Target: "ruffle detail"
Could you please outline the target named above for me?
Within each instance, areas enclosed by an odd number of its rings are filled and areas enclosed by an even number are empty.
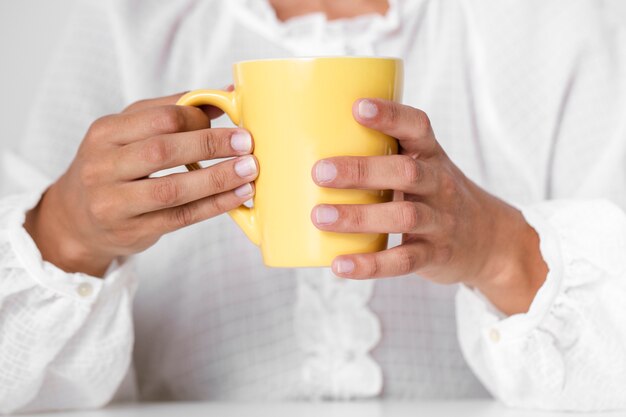
[[[329,21],[323,13],[313,13],[293,18],[286,21],[279,20],[268,0],[232,0],[231,4],[234,18],[242,20],[245,25],[270,40],[288,49],[294,56],[345,55],[375,55],[373,43],[378,39],[388,33],[398,30],[400,26],[400,8],[402,4],[402,0],[389,0],[389,9],[385,15],[369,14],[350,18],[333,20]]]
[[[369,352],[381,339],[381,329],[379,320],[370,310],[368,306],[374,287],[374,281],[353,281],[336,277],[330,269],[302,269],[297,271],[298,287],[294,318],[295,331],[298,343],[305,356],[302,368],[301,380],[302,384],[295,396],[311,399],[347,399],[379,396],[382,389],[382,372],[380,366],[370,357]]]
[[[461,304],[474,306],[475,313],[483,317],[481,327],[497,329],[504,340],[522,337],[534,330],[541,329],[550,334],[561,334],[559,323],[576,322],[576,318],[570,314],[579,314],[581,300],[588,291],[588,287],[619,279],[626,275],[626,263],[624,259],[626,252],[626,218],[619,208],[609,202],[600,200],[580,201],[557,200],[538,204],[522,209],[525,220],[539,233],[541,253],[549,268],[545,283],[540,288],[527,313],[507,317],[496,309],[481,293],[461,285],[460,298],[464,300]],[[571,329],[567,337],[573,337],[577,330]]]
[[[595,293],[605,299],[616,297],[615,287],[606,284],[623,281],[626,274],[626,217],[620,209],[608,201],[597,200],[581,202],[556,201],[539,209],[554,229],[560,243],[562,262],[562,289],[558,291],[551,307],[539,329],[551,335],[559,335],[558,342],[560,350],[568,350],[582,335],[581,323],[593,320],[588,310],[592,310],[596,315],[598,308],[588,308],[597,301],[588,297],[589,289],[596,286]],[[599,315],[598,319],[602,321],[604,317],[613,315],[605,312]],[[626,296],[626,285],[622,284],[619,288]],[[611,308],[614,303],[605,303],[604,308]],[[603,288],[613,288],[608,295]]]
[[[493,312],[493,306],[477,292],[462,286],[457,297],[457,315],[459,336],[465,356],[479,378],[493,394],[507,405],[517,407],[584,411],[624,408],[624,397],[616,394],[614,387],[623,386],[626,363],[623,353],[623,335],[619,329],[624,317],[623,301],[626,297],[626,257],[626,217],[621,209],[607,201],[598,200],[578,201],[557,200],[537,204],[522,209],[523,216],[539,235],[542,255],[549,268],[548,276],[533,301],[528,312],[505,317]],[[593,391],[593,396],[578,394]]]

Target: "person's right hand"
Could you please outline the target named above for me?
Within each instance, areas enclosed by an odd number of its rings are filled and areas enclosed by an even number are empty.
[[[85,137],[72,164],[62,177],[47,190],[37,207],[27,214],[25,226],[42,253],[43,258],[68,272],[81,272],[101,277],[115,257],[135,254],[153,245],[164,234],[223,213],[240,205],[255,193],[251,182],[257,177],[258,163],[250,154],[253,146],[249,133],[242,129],[210,129],[210,120],[220,115],[220,111],[212,107],[203,109],[175,105],[180,95],[136,102],[120,114],[103,117],[92,124]],[[154,178],[148,176],[158,171],[198,161],[233,156],[237,157],[200,170]]]

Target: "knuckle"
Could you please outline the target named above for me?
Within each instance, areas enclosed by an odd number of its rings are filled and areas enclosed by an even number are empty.
[[[416,270],[417,264],[417,257],[413,254],[406,248],[399,248],[396,261],[397,269],[400,274],[408,274]]]
[[[366,159],[361,157],[357,157],[354,161],[355,165],[354,169],[352,170],[353,176],[353,180],[355,184],[362,184],[366,183],[369,177],[369,167]]]
[[[445,171],[440,174],[439,183],[439,190],[441,195],[448,199],[453,197],[458,194],[458,185],[455,177],[450,173]]]
[[[165,164],[171,160],[172,154],[172,149],[170,144],[166,140],[160,139],[156,139],[150,141],[146,143],[142,150],[141,155],[142,160],[154,165],[161,166]]]
[[[102,140],[108,134],[108,130],[109,122],[113,116],[109,115],[98,118],[89,126],[85,139],[86,142],[97,142]]]
[[[207,159],[211,159],[215,158],[218,154],[218,145],[216,135],[212,129],[202,131],[200,143],[201,145],[201,152],[203,156]]]
[[[429,117],[424,111],[418,109],[414,109],[415,124],[419,129],[421,133],[431,132],[432,126],[431,121]]]
[[[211,212],[213,213],[217,213],[219,214],[224,213],[233,208],[226,203],[225,199],[218,197],[220,196],[215,196],[210,199]]]
[[[365,275],[372,277],[377,277],[381,270],[380,260],[378,256],[375,255],[365,259],[368,259],[362,263]]]
[[[398,221],[400,226],[402,230],[409,233],[415,231],[418,227],[421,219],[420,218],[419,212],[415,204],[410,202],[400,202],[399,205]]]
[[[457,217],[451,214],[447,213],[446,213],[441,216],[441,222],[444,230],[449,231],[455,231],[458,225],[458,221]]]
[[[361,207],[355,207],[347,213],[348,220],[352,227],[357,230],[361,230],[366,226],[368,226],[368,222],[367,222],[365,210]]]
[[[91,218],[97,223],[101,224],[105,224],[109,222],[111,216],[112,210],[111,204],[109,199],[100,197],[95,197],[90,200],[88,204],[88,211]]]
[[[209,173],[209,183],[213,193],[221,192],[226,190],[230,179],[229,177],[229,173],[221,167],[214,167],[208,169]]]
[[[172,223],[176,228],[180,228],[188,226],[194,223],[195,218],[194,211],[190,205],[182,205],[172,210]]]
[[[126,107],[123,111],[124,112],[131,112],[136,110],[137,109],[147,107],[151,100],[147,99],[144,99],[136,101],[135,102]]]
[[[152,121],[153,127],[165,133],[175,133],[184,130],[185,124],[185,116],[181,107],[182,106],[167,106],[155,113],[154,118]]]
[[[97,184],[101,181],[102,176],[99,169],[96,164],[92,163],[84,163],[78,170],[78,174],[80,181],[83,185],[87,187],[91,187]]]
[[[164,177],[157,180],[154,184],[152,190],[152,195],[153,199],[164,206],[168,206],[175,205],[179,198],[180,194],[180,188],[176,181],[169,177]]]
[[[409,184],[416,184],[420,182],[423,176],[423,172],[421,167],[419,163],[414,159],[409,156],[402,155],[401,158],[400,168],[401,172],[401,177]]]
[[[391,103],[388,109],[387,117],[387,121],[390,125],[394,125],[400,122],[401,116],[401,114],[400,105],[396,103]]]

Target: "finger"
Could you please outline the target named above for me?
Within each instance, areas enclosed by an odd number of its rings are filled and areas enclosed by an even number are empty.
[[[332,269],[335,274],[341,277],[359,279],[390,277],[404,275],[416,272],[417,270],[426,265],[429,259],[429,246],[424,242],[419,241],[401,245],[379,252],[363,254],[345,255],[340,256],[334,259],[332,265]]]
[[[414,159],[407,155],[389,155],[387,156],[357,157],[348,156],[328,158],[317,162],[312,169],[312,175],[315,183],[323,187],[380,190],[390,189],[415,194],[428,194],[435,191],[434,174],[431,167],[427,162]]]
[[[140,100],[133,103],[126,107],[123,111],[125,113],[133,112],[155,107],[159,107],[169,105],[175,105],[178,101],[186,92],[160,97]]]
[[[362,99],[356,101],[353,106],[353,115],[358,122],[365,126],[382,132],[399,140],[401,148],[414,157],[427,158],[437,153],[440,148],[435,138],[429,118],[423,111],[391,101],[379,99]]]
[[[238,207],[251,198],[254,194],[255,189],[253,183],[246,183],[236,189],[207,197],[180,206],[157,211],[145,214],[140,217],[140,220],[144,222],[145,226],[163,233],[171,232],[216,216]]]
[[[143,109],[138,111],[107,116],[97,120],[91,127],[87,137],[96,142],[124,145],[145,139],[152,136],[204,129],[210,128],[210,120],[204,112],[198,108],[185,106],[168,105]]]
[[[136,216],[145,213],[182,205],[213,195],[234,189],[244,184],[252,181],[256,178],[258,171],[256,159],[252,156],[245,156],[218,163],[209,167],[185,173],[173,174],[164,177],[144,179],[123,184],[118,190],[124,200],[132,203],[126,205],[126,213],[128,217]]]
[[[436,228],[434,211],[428,205],[418,202],[402,201],[377,204],[331,205],[318,205],[312,210],[311,218],[316,227],[322,230],[328,231],[350,233],[408,233],[425,234],[433,232]]]
[[[252,151],[253,143],[250,134],[242,129],[204,129],[195,131],[156,136],[137,142],[132,143],[119,149],[116,173],[120,179],[135,179],[144,177],[161,170],[199,161],[248,154]]]
[[[140,100],[130,105],[124,109],[123,113],[128,113],[147,109],[157,107],[171,105],[175,105],[178,101],[185,93],[178,93],[176,94],[157,98]],[[211,120],[217,118],[223,114],[222,110],[214,106],[210,106],[199,106]],[[228,86],[224,91],[232,91],[231,86]]]

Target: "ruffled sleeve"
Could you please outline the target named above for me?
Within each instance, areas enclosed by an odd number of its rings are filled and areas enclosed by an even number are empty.
[[[131,304],[135,283],[131,263],[121,261],[112,266],[103,280],[83,274],[69,274],[42,260],[35,244],[22,226],[25,212],[38,203],[41,192],[32,192],[27,194],[15,195],[0,200],[0,412],[29,411],[101,406],[113,397],[129,368],[133,339]]]
[[[548,276],[527,313],[507,317],[495,309],[481,294],[462,286],[457,295],[457,317],[459,338],[466,359],[477,375],[494,396],[510,406],[543,409],[573,410],[577,411],[626,408],[626,325],[626,214],[607,200],[589,201],[556,201],[541,203],[524,209],[522,214],[539,235],[542,254],[549,268]]]

